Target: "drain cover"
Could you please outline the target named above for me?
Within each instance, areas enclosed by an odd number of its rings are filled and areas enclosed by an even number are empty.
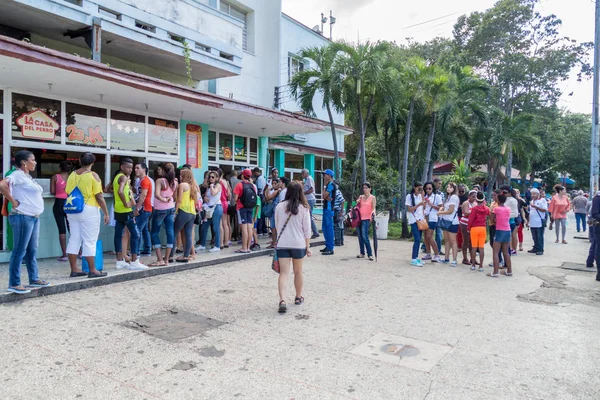
[[[124,326],[141,331],[155,337],[171,342],[176,342],[196,335],[203,334],[208,331],[220,327],[224,322],[207,317],[176,309],[172,309],[162,312],[139,318],[135,320],[125,322]]]

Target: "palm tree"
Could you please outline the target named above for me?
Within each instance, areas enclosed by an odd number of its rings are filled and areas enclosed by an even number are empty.
[[[326,109],[328,114],[333,143],[334,153],[334,171],[336,180],[340,179],[339,166],[338,142],[332,110],[342,111],[343,109],[341,98],[342,88],[342,80],[338,70],[334,66],[336,55],[336,51],[332,45],[322,47],[312,47],[301,50],[299,54],[301,58],[311,60],[311,68],[296,73],[289,84],[292,96],[299,101],[301,109],[309,116],[314,117],[316,116],[313,106],[314,100],[317,93],[322,94],[322,108]]]

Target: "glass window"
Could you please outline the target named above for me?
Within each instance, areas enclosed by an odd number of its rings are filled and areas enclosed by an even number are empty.
[[[249,161],[251,165],[257,165],[258,163],[258,140],[255,138],[250,138],[250,161]]]
[[[322,167],[322,171],[326,171],[324,170],[329,169],[333,170],[333,159],[331,158],[323,158],[323,163],[322,161],[323,166]]]
[[[179,137],[178,122],[150,117],[148,119],[148,152],[153,153],[157,153],[171,155],[178,155],[178,145]]]
[[[143,115],[139,115],[118,111],[111,111],[111,118],[110,122],[111,126],[111,149],[131,151],[145,151],[145,118]]]
[[[267,162],[268,166],[268,173],[270,174],[271,169],[274,168],[275,158],[273,149],[269,149],[268,152],[268,158]]]
[[[240,21],[243,22],[243,39],[242,37],[243,42],[242,44],[243,50],[247,50],[248,41],[247,39],[248,35],[247,30],[247,13],[243,10],[235,6],[230,4],[223,0],[220,0],[220,10],[223,12]]]
[[[65,130],[66,136],[66,143],[72,145],[80,145],[96,147],[106,147],[107,129],[106,118],[107,120],[107,110],[99,108],[69,103],[66,103],[66,126]]]
[[[303,155],[294,154],[286,153],[285,156],[285,168],[288,169],[303,169],[304,167],[304,159]]]
[[[288,81],[291,81],[292,77],[299,72],[303,71],[304,69],[304,63],[300,60],[298,58],[292,57],[288,57]]]
[[[235,149],[234,147],[235,161],[238,162],[247,162],[247,138],[245,137],[239,136],[235,136]]]
[[[208,144],[208,157],[209,161],[216,161],[216,132],[212,131],[209,131]]]
[[[60,135],[61,105],[61,101],[13,93],[12,98],[12,139],[27,140],[42,142],[60,143],[61,139]]]
[[[219,159],[225,161],[233,161],[233,136],[229,134],[219,133],[219,149],[220,147]]]

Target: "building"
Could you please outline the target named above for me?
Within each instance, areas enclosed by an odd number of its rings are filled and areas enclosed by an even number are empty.
[[[309,134],[324,131],[324,122],[272,108],[273,87],[280,85],[281,1],[170,0],[161,2],[145,0],[2,0],[0,20],[0,131],[3,172],[9,170],[11,155],[23,148],[31,149],[39,163],[34,176],[49,193],[49,181],[63,159],[76,160],[83,151],[92,151],[98,156],[95,168],[106,184],[117,169],[120,158],[126,156],[148,164],[151,170],[160,162],[189,163],[198,179],[209,166],[236,167],[268,166],[269,137]],[[41,217],[40,258],[59,255],[56,225],[51,212],[53,197],[45,192],[45,211]],[[101,234],[105,251],[112,248],[112,227],[102,227]],[[2,223],[2,245],[4,250],[10,250],[10,233],[4,217]],[[8,260],[10,251],[2,251],[0,262]],[[110,206],[113,198],[106,196]]]

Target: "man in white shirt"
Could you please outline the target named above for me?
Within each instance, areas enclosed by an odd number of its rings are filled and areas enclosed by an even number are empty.
[[[546,199],[540,198],[540,194],[539,190],[534,188],[535,189],[531,189],[531,195],[532,199],[529,206],[529,220],[528,224],[531,230],[534,245],[532,249],[527,252],[529,253],[534,253],[537,255],[543,255],[544,251],[544,234],[546,222],[546,215],[548,207]]]
[[[315,206],[316,202],[315,189],[316,191],[315,183],[313,178],[307,169],[302,169],[302,176],[304,180],[304,193],[310,208],[310,213],[312,234],[311,239],[317,238],[320,236],[314,219],[313,218],[313,210]]]

